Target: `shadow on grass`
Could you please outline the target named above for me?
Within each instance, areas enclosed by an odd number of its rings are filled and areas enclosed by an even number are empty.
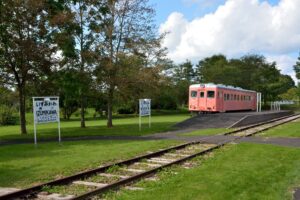
[[[138,136],[147,135],[155,133],[168,131],[175,129],[171,126],[175,124],[172,122],[155,122],[151,124],[151,128],[149,128],[147,124],[144,124],[140,132],[138,124],[122,124],[116,125],[112,128],[108,128],[104,125],[100,126],[89,126],[85,128],[75,127],[61,127],[61,134],[62,138],[78,137],[99,136]],[[38,139],[58,138],[58,132],[57,127],[45,127],[39,128],[38,126]],[[33,130],[30,128],[27,135],[12,134],[2,135],[0,139],[6,141],[12,140],[27,139],[33,139]]]

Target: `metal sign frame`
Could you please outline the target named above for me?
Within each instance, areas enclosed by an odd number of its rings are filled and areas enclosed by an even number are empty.
[[[60,128],[61,128],[60,122],[59,103],[59,97],[55,96],[47,96],[43,97],[32,97],[33,101],[33,105],[34,121],[34,142],[36,146],[37,144],[37,124],[53,123],[57,122],[58,124],[58,136],[59,144],[61,141],[61,132]],[[39,106],[42,108],[43,107],[48,107],[52,106],[52,109],[49,111],[57,111],[54,113],[56,114],[55,119],[50,120],[52,119],[51,118],[47,120],[43,121],[40,121],[38,120],[37,111],[38,113],[37,108]],[[53,113],[49,113],[53,116],[54,115]],[[41,103],[38,105],[35,103],[39,103],[37,102]],[[50,102],[49,106],[48,104],[47,101],[48,102]],[[51,105],[51,102],[54,104],[54,105]]]
[[[141,132],[142,122],[142,117],[145,116],[149,116],[148,122],[149,124],[149,128],[151,128],[151,99],[139,99],[139,129]]]

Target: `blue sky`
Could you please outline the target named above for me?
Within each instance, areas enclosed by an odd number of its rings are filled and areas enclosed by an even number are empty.
[[[216,54],[225,54],[228,58],[239,57],[251,53],[261,54],[265,56],[269,62],[275,61],[279,69],[285,74],[291,75],[296,82],[293,66],[299,54],[300,48],[300,28],[299,24],[300,14],[296,8],[300,7],[300,0],[149,0],[156,10],[156,23],[159,28],[159,33],[169,32],[162,44],[169,49],[168,55],[175,63],[179,63],[188,59],[195,63],[201,59]]]
[[[208,13],[215,11],[218,7],[218,6],[223,4],[227,1],[225,0],[198,0],[199,3],[190,3],[194,1],[192,0],[150,0],[150,3],[153,4],[156,10],[156,21],[158,25],[164,22],[172,12],[180,12],[184,14],[187,19],[191,20],[196,17],[200,17]],[[266,0],[272,5],[277,5],[279,1],[280,0]]]

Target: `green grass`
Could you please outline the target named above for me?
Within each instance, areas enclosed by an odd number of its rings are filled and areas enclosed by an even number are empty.
[[[261,136],[272,137],[300,137],[300,120],[295,120],[297,121],[290,122],[276,127],[268,130],[260,134]]]
[[[203,161],[198,167],[191,169],[173,169],[179,173],[175,174],[168,171],[160,173],[161,180],[157,182],[150,182],[143,184],[145,191],[123,191],[117,195],[107,195],[111,197],[109,198],[127,200],[136,200],[140,199],[147,200],[162,200],[166,199],[179,200],[213,200],[236,199],[251,200],[255,199],[264,200],[277,200],[292,199],[292,192],[293,188],[300,185],[300,149],[296,148],[282,147],[270,145],[252,144],[245,143],[241,144],[228,146],[219,150]]]
[[[136,117],[115,119],[113,122],[115,127],[111,128],[106,128],[106,120],[92,120],[86,121],[87,128],[80,128],[80,121],[61,121],[61,131],[62,137],[92,136],[136,136],[156,133],[171,130],[173,125],[176,123],[189,118],[189,114],[178,114],[176,115],[153,116],[151,128],[148,127],[148,118],[144,116],[143,121],[142,131],[139,131],[138,122],[138,118]],[[0,127],[0,139],[5,140],[14,139],[33,138],[33,125],[28,125],[28,135],[20,135],[19,126],[4,126]],[[43,124],[37,126],[38,139],[41,138],[52,138],[57,137],[57,123],[50,124]]]
[[[160,141],[94,141],[72,142],[66,142],[61,145],[54,143],[49,143],[39,144],[37,148],[32,145],[20,145],[4,146],[0,147],[0,187],[27,187],[31,185],[48,181],[61,177],[73,174],[77,172],[97,167],[102,164],[133,157],[139,154],[143,154],[147,151],[152,150],[152,151],[172,145],[179,144],[175,141],[171,141],[164,140]]]
[[[194,131],[187,133],[181,134],[181,136],[198,136],[213,135],[222,134],[230,131],[234,129],[222,128],[210,128],[208,129],[203,129],[195,131]]]

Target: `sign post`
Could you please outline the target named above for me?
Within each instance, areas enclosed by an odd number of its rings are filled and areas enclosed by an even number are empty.
[[[36,146],[37,144],[37,129],[36,125],[39,124],[58,122],[58,136],[59,144],[61,141],[60,122],[59,107],[59,97],[33,97],[33,102],[34,122],[34,142]]]
[[[142,117],[145,116],[149,116],[149,121],[148,119],[149,127],[150,129],[151,127],[151,99],[139,99],[139,129],[141,132],[142,121]]]
[[[262,97],[261,99],[262,95],[261,93],[257,93],[257,112],[261,112],[261,101]]]

